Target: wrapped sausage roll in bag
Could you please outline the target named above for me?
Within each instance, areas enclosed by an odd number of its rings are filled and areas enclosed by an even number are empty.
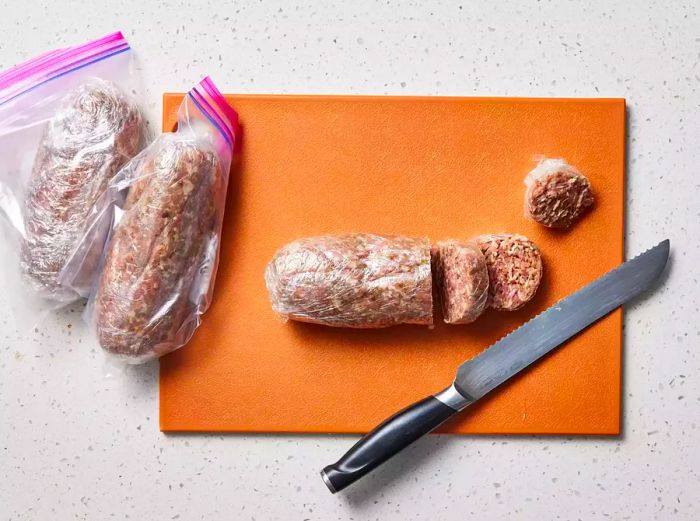
[[[177,132],[163,134],[125,166],[110,183],[102,210],[112,221],[112,232],[104,254],[100,276],[89,299],[86,316],[95,329],[98,341],[104,350],[126,363],[141,363],[175,350],[188,342],[210,304],[215,280],[230,165],[237,132],[237,114],[228,104],[210,79],[206,78],[187,93],[179,109]]]
[[[84,233],[92,208],[120,168],[140,151],[144,138],[144,121],[133,96],[138,86],[134,73],[133,60],[129,45],[121,33],[117,32],[77,46],[54,50],[18,65],[0,75],[0,210],[3,232],[5,288],[14,293],[15,285],[21,301],[37,311],[59,307],[80,297],[74,289],[61,283],[60,275]],[[83,259],[82,275],[90,279],[95,278],[99,257]],[[105,241],[107,229],[95,241]]]

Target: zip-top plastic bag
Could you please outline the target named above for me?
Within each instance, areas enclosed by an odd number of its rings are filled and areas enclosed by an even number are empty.
[[[81,45],[50,51],[14,67],[0,75],[0,210],[5,238],[3,274],[12,293],[18,292],[33,312],[60,306],[80,298],[76,292],[60,283],[59,275],[82,236],[92,207],[104,191],[111,178],[142,148],[144,137],[143,117],[133,98],[137,85],[129,44],[119,31]],[[92,279],[98,266],[99,257],[84,266],[83,275]]]
[[[98,342],[105,351],[128,363],[141,363],[175,350],[188,342],[211,302],[216,273],[230,166],[237,132],[237,114],[228,104],[208,76],[188,92],[179,108],[177,132],[163,134],[125,166],[111,181],[104,199],[98,205],[93,226],[98,237],[106,222],[112,230],[103,258],[99,279],[91,292],[85,315],[88,323],[95,328]],[[77,257],[93,256],[89,253],[95,244],[89,232],[85,237],[83,253]]]

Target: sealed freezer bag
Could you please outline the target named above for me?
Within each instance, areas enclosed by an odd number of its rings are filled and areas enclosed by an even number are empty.
[[[86,313],[89,322],[94,325],[102,349],[128,363],[141,363],[177,349],[189,340],[211,302],[216,271],[230,165],[236,134],[237,114],[227,103],[210,79],[206,78],[186,95],[179,109],[177,132],[163,134],[124,167],[110,183],[105,200],[101,201],[101,218],[92,224],[99,227],[106,221],[114,224],[104,255],[99,280],[91,296]],[[86,241],[89,245],[93,241],[87,233]]]
[[[102,38],[73,47],[52,51],[14,67],[0,75],[0,211],[3,215],[7,264],[3,266],[3,273],[11,286],[14,280],[22,283],[21,293],[54,308],[80,297],[75,291],[61,282],[59,276],[83,234],[92,208],[118,170],[141,150],[144,134],[144,125],[141,113],[133,98],[136,84],[129,45],[121,33],[113,33]],[[83,276],[94,279],[98,258],[83,265]]]

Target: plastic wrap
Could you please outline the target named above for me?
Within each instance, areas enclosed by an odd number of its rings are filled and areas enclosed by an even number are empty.
[[[586,209],[593,205],[594,201],[590,182],[582,173],[562,159],[545,159],[539,161],[538,165],[527,175],[524,182],[526,186],[525,199],[525,215],[530,218],[548,227],[564,229],[570,228]]]
[[[475,239],[484,256],[489,275],[488,306],[500,310],[512,311],[520,308],[533,298],[540,284],[543,272],[543,266],[540,252],[536,244],[522,235],[500,234],[496,235],[482,235]]]
[[[25,232],[21,244],[20,270],[40,294],[62,301],[71,300],[76,295],[72,290],[59,284],[58,276],[83,233],[90,210],[119,168],[138,152],[141,140],[142,117],[135,104],[124,96],[118,88],[109,82],[93,79],[69,92],[48,124],[38,150],[27,190],[24,207]],[[94,262],[91,272],[98,267]]]
[[[102,265],[101,274],[87,308],[88,321],[94,325],[99,343],[104,350],[129,363],[141,363],[179,348],[189,340],[211,302],[216,270],[230,165],[236,131],[237,115],[207,77],[188,93],[180,107],[177,132],[162,135],[124,167],[112,180],[93,226],[101,227],[105,219],[114,224]],[[94,244],[88,233],[84,240],[85,244]]]
[[[119,168],[139,151],[143,141],[144,127],[142,116],[131,94],[135,89],[128,43],[119,32],[78,46],[52,51],[15,67],[0,75],[0,212],[5,218],[4,227],[13,251],[11,263],[19,268],[19,277],[12,275],[12,266],[5,266],[4,275],[25,282],[26,293],[60,306],[78,298],[78,294],[59,280],[59,275],[84,232],[91,209]],[[83,276],[94,277],[98,259],[84,265]]]
[[[470,323],[477,319],[487,306],[489,282],[489,275],[484,256],[476,243],[471,241],[463,241],[449,240],[436,243],[432,248],[433,269],[436,282],[441,299],[444,322],[451,324],[463,324]]]
[[[266,269],[265,278],[273,310],[284,318],[338,327],[367,328],[380,328],[404,323],[429,325],[433,324],[430,244],[429,239],[369,234],[348,234],[303,238],[288,244],[276,252]]]

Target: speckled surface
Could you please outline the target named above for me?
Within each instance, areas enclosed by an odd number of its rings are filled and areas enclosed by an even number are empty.
[[[250,520],[569,519],[700,519],[700,285],[698,274],[700,259],[700,3],[688,1],[669,4],[643,1],[535,2],[370,2],[225,2],[93,2],[89,4],[11,1],[4,3],[0,26],[0,69],[56,45],[73,44],[120,27],[138,51],[150,124],[158,128],[161,91],[183,91],[207,72],[228,92],[409,94],[627,97],[629,105],[629,141],[627,251],[631,255],[667,236],[672,240],[673,260],[662,289],[628,307],[625,323],[624,434],[620,438],[428,437],[343,495],[330,496],[318,475],[318,469],[337,458],[355,437],[162,435],[157,426],[157,365],[148,365],[106,379],[104,362],[80,322],[80,307],[47,318],[35,329],[18,329],[28,318],[9,315],[13,294],[0,294],[0,519],[31,520],[59,519]]]

